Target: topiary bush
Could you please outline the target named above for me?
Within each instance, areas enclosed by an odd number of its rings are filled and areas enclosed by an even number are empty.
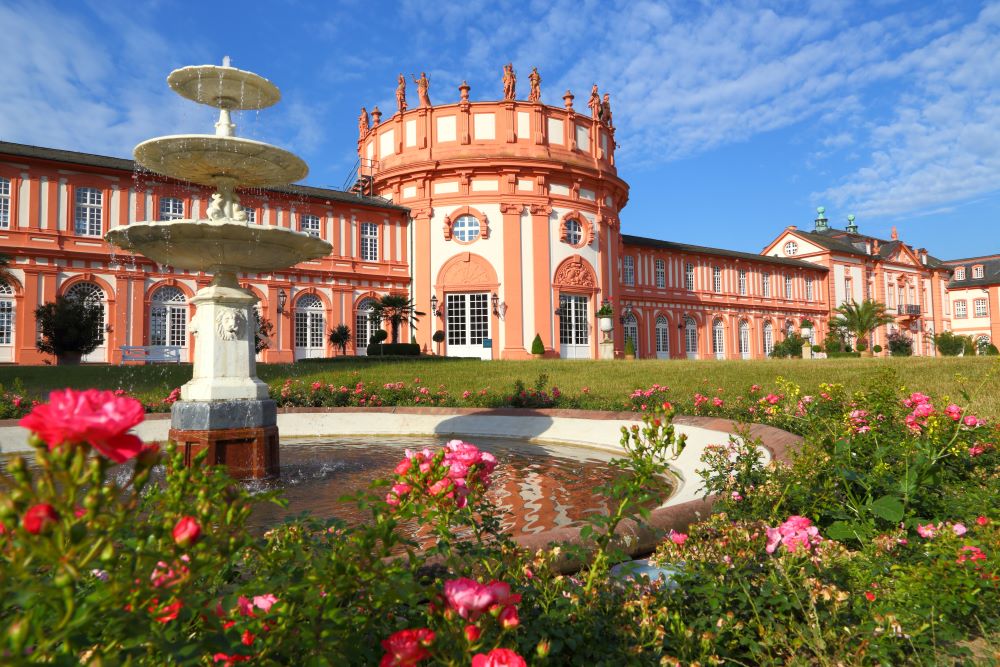
[[[544,345],[540,336],[537,332],[531,346],[531,354],[536,355],[543,355],[545,351]]]
[[[99,304],[92,304],[82,300],[60,296],[53,302],[46,303],[38,307],[35,311],[41,337],[36,346],[39,351],[57,356],[57,363],[77,363],[80,356],[93,352],[104,340],[104,332],[101,326],[103,315],[103,306]]]
[[[630,356],[634,357],[636,353],[635,343],[631,338],[627,338],[625,344],[624,349],[624,353],[627,357]]]
[[[367,349],[367,356],[420,356],[420,348],[419,344],[413,343],[375,343],[369,345]]]
[[[878,354],[882,352],[884,348],[880,345],[877,344],[872,347],[874,353]]]
[[[796,333],[792,333],[773,347],[770,357],[775,358],[801,358],[803,347],[807,340]]]

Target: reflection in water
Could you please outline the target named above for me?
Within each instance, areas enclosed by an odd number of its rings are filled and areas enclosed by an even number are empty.
[[[498,464],[488,496],[502,511],[505,530],[516,535],[534,533],[557,527],[581,525],[584,517],[592,512],[607,512],[606,504],[594,494],[594,488],[611,478],[613,471],[606,463],[608,454],[586,449],[548,448],[510,440],[477,438],[473,444],[496,455]],[[370,516],[350,502],[339,502],[340,497],[367,489],[374,479],[388,476],[402,457],[404,448],[440,447],[449,438],[429,437],[366,438],[367,442],[358,442],[358,438],[327,439],[293,443],[283,441],[280,449],[281,479],[273,483],[251,482],[251,488],[280,488],[289,502],[286,508],[263,504],[255,509],[249,521],[258,530],[280,523],[282,519],[306,511],[318,518],[336,518],[352,524],[363,522]]]

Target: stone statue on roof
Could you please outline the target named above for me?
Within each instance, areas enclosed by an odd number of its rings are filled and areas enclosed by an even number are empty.
[[[422,72],[420,78],[413,77],[414,82],[417,84],[417,88],[419,103],[422,108],[432,106],[429,97],[429,80],[425,72]]]
[[[358,121],[359,135],[359,139],[364,139],[369,130],[369,116],[366,108],[362,106]]]
[[[603,97],[603,101],[601,105],[601,120],[607,127],[611,128],[613,127],[612,120],[612,115],[610,103],[610,97],[608,93],[605,93]]]
[[[595,83],[592,88],[589,100],[588,101],[588,106],[591,110],[593,120],[600,120],[601,116],[601,102],[597,84]]]
[[[406,83],[405,78],[401,72],[398,77],[398,83],[396,91],[396,98],[398,110],[401,113],[407,110],[406,93]]]
[[[514,100],[516,95],[516,75],[512,63],[508,63],[503,68],[504,73],[503,77],[504,100]]]
[[[541,78],[537,70],[537,67],[533,67],[531,73],[529,74],[530,90],[527,100],[532,103],[540,103],[540,84]]]

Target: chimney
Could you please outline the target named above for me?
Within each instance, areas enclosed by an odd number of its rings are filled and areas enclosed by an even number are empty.
[[[815,220],[815,231],[826,231],[828,228],[828,220],[825,216],[825,207],[821,206],[817,208],[817,216]]]
[[[891,229],[891,239],[894,240],[898,240],[898,234],[896,226],[892,226]]]
[[[926,265],[928,261],[928,254],[926,248],[920,248],[918,251],[921,262]]]
[[[845,230],[850,233],[854,233],[854,234],[858,233],[858,227],[855,223],[855,215],[851,214],[847,216],[848,224]]]
[[[880,251],[880,245],[878,239],[873,239],[872,244],[872,254],[878,255]]]

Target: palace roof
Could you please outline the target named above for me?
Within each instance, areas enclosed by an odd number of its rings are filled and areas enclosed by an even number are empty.
[[[948,284],[948,289],[994,285],[1000,284],[1000,254],[944,261],[944,265],[952,271],[952,277]],[[965,267],[965,280],[954,280],[954,270],[960,267]],[[983,278],[973,278],[972,266],[983,265]]]
[[[808,231],[799,229],[797,233],[807,238],[816,244],[835,252],[873,257],[877,257],[884,260],[892,257],[898,249],[905,247],[915,255],[919,254],[914,248],[896,239],[883,239],[872,236],[830,227],[826,229]],[[937,268],[944,264],[943,260],[927,254],[926,267]]]
[[[0,141],[0,155],[34,158],[101,168],[126,171],[136,171],[136,164],[133,160],[65,150]],[[400,206],[378,197],[363,196],[344,191],[303,185],[287,185],[278,187],[265,188],[265,191],[325,199],[348,203],[361,204],[372,207],[407,211],[407,207]]]
[[[806,261],[730,250],[710,247],[686,244],[623,234],[622,239],[624,244],[651,247],[679,252],[703,254],[775,264],[826,271],[829,269],[821,265]]]

